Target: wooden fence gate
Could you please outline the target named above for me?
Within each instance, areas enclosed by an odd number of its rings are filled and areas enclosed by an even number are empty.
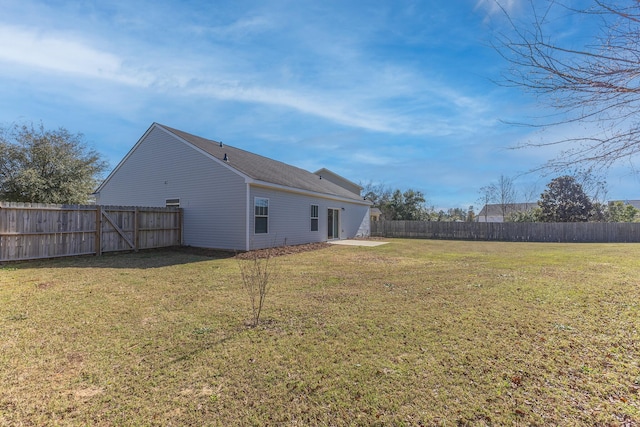
[[[100,255],[105,252],[124,251],[174,246],[180,245],[182,241],[182,209],[176,208],[132,207],[84,205],[63,205],[12,203],[1,202],[0,207],[0,262],[93,254]]]

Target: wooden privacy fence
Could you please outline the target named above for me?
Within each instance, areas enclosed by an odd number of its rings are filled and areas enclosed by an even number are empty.
[[[371,237],[423,238],[457,240],[513,241],[534,242],[588,242],[592,243],[635,242],[640,242],[640,223],[598,223],[594,222],[576,223],[517,223],[445,222],[409,221],[371,221]]]
[[[182,210],[178,208],[127,207],[117,206],[75,205],[56,205],[0,202],[0,262],[93,254],[100,255],[105,252],[136,250],[180,245],[182,238]]]

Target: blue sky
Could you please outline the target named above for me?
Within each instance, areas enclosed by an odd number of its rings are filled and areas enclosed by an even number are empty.
[[[508,64],[489,46],[501,21],[494,0],[413,1],[403,0],[244,1],[134,0],[112,1],[0,0],[0,124],[42,121],[46,128],[62,127],[85,134],[86,140],[114,167],[154,121],[314,171],[324,166],[355,182],[382,184],[390,188],[423,190],[430,205],[440,208],[478,206],[479,189],[503,176],[515,177],[518,190],[540,193],[551,177],[520,174],[540,165],[556,153],[553,149],[510,150],[514,145],[541,137],[533,129],[504,124],[541,114],[536,100],[518,90],[494,84]],[[613,170],[608,184],[610,198],[637,199],[638,177],[624,168]],[[524,11],[518,0],[501,2],[515,16]]]

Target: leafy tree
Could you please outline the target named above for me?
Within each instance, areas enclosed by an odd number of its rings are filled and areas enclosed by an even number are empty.
[[[361,184],[363,188],[362,192],[364,198],[372,202],[373,206],[379,208],[388,201],[391,197],[392,192],[388,187],[381,183],[379,184],[375,184],[371,181],[366,184]]]
[[[374,207],[379,208],[383,214],[385,220],[408,220],[431,221],[464,221],[473,222],[475,218],[475,214],[473,210],[473,206],[469,206],[468,211],[461,208],[451,208],[437,211],[432,207],[427,206],[425,196],[421,191],[410,189],[404,191],[397,189],[392,191],[382,184],[374,184],[370,183],[362,185],[364,197],[372,202]]]
[[[506,222],[528,222],[526,223],[535,222],[539,222],[540,218],[541,208],[535,208],[535,209],[520,211],[511,212],[506,218]]]
[[[555,141],[529,144],[535,146],[558,144],[566,147],[562,154],[546,165],[558,171],[579,163],[607,166],[620,159],[628,158],[640,153],[640,90],[637,84],[640,67],[640,3],[636,0],[593,0],[579,3],[576,7],[557,0],[530,0],[526,17],[510,15],[502,8],[509,24],[498,36],[496,48],[511,65],[505,74],[506,84],[522,88],[531,93],[558,113],[549,115],[550,121],[533,125],[546,127],[557,125],[574,124],[594,130],[583,136],[573,136]],[[564,22],[575,19],[577,30],[594,29],[593,33],[577,38],[564,38],[565,28],[557,28],[560,14]]]
[[[445,215],[446,220],[451,221],[455,221],[462,222],[466,221],[468,213],[469,212],[461,208],[449,208],[446,212],[446,217]]]
[[[384,215],[385,219],[394,220],[404,220],[404,199],[401,191],[397,188],[391,195],[389,199],[381,204],[380,208]]]
[[[437,213],[435,211],[432,216],[432,220],[434,220],[440,222],[445,222],[447,219],[447,215],[444,210],[440,209]]]
[[[470,206],[469,206],[465,220],[467,222],[474,222],[476,217],[476,215],[474,211],[474,207],[472,205]]]
[[[592,210],[589,216],[589,221],[596,222],[610,222],[608,218],[609,216],[608,209],[607,205],[600,202],[594,201],[592,198]]]
[[[42,124],[36,127],[32,124],[14,125],[0,129],[0,200],[20,202],[71,204],[88,203],[92,191],[97,187],[99,175],[106,170],[107,164],[96,151],[89,149],[84,141],[82,134],[72,134],[64,128],[53,130],[46,130]]]
[[[386,218],[393,220],[423,220],[427,211],[425,204],[426,200],[422,192],[410,189],[403,192],[398,189],[393,192],[390,199],[380,207]]]
[[[608,205],[606,209],[606,221],[611,222],[633,222],[637,220],[640,215],[640,210],[631,205],[622,203],[621,201],[617,201]]]
[[[363,185],[364,198],[371,201],[373,206],[380,209],[385,219],[390,220],[430,220],[430,210],[426,206],[426,200],[424,195],[421,191],[410,189],[404,191],[397,189],[392,191],[383,184],[374,184],[370,182],[367,184]]]
[[[539,220],[543,222],[585,222],[590,219],[594,207],[590,199],[584,191],[581,185],[571,176],[566,175],[554,179],[548,184],[538,203],[540,207]]]

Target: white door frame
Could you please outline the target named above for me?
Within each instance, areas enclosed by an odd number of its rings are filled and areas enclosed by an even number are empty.
[[[341,208],[328,208],[327,211],[328,215],[327,216],[327,240],[333,240],[340,239],[340,214]]]

